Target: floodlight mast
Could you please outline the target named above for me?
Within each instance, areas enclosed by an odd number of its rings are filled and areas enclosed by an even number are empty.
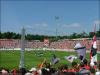
[[[99,44],[98,48],[99,47],[98,49],[100,50],[100,42],[98,42]],[[100,21],[99,23],[99,34],[100,32]],[[99,39],[100,41],[100,37],[99,35]]]
[[[57,39],[58,34],[58,25],[57,20],[60,18],[57,16],[55,16],[56,24],[56,41],[58,38]]]
[[[23,68],[24,68],[24,56],[25,44],[25,28],[23,26],[21,33],[21,51],[20,49],[21,55],[19,67],[20,69]]]

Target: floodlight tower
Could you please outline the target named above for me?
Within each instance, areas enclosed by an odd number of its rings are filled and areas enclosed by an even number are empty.
[[[1,38],[1,23],[0,25],[0,40]]]
[[[100,21],[99,23],[99,34],[100,32]],[[99,47],[98,45],[99,48],[98,48],[100,51],[100,41],[98,43],[99,43]],[[99,35],[99,41],[100,39],[100,37]]]
[[[100,30],[100,22],[99,24],[99,32]]]
[[[58,31],[58,22],[57,22],[59,19],[59,17],[57,16],[55,16],[56,23],[57,23],[56,26],[56,39],[57,41]]]
[[[21,52],[20,50],[21,54],[21,55],[19,67],[20,69],[23,68],[24,68],[24,56],[25,44],[25,28],[23,26],[21,33]]]

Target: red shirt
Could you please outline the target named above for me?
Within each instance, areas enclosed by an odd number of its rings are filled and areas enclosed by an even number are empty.
[[[16,73],[16,69],[13,69],[13,75],[16,75],[17,71]]]
[[[90,66],[85,65],[84,67],[86,70],[90,70]]]
[[[74,69],[69,69],[68,72],[78,72]]]

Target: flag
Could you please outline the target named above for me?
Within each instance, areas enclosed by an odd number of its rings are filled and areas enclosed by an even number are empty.
[[[77,43],[74,48],[76,52],[77,53],[79,58],[81,59],[79,60],[84,60],[86,57],[86,47],[81,45],[80,43]]]
[[[53,64],[55,64],[59,63],[60,59],[59,57],[58,59],[54,53],[53,56],[51,60],[52,65]]]
[[[90,59],[91,63],[97,62],[97,48],[96,39],[96,35],[94,35],[93,38],[91,48],[90,55]]]
[[[50,39],[46,38],[44,40],[44,45],[45,47],[49,46],[49,40]]]
[[[37,68],[42,69],[43,66],[46,61],[46,58],[45,58],[42,63],[37,66],[39,67]]]
[[[77,57],[73,55],[69,55],[71,56],[65,56],[64,58],[70,62],[72,63],[74,60],[75,59],[77,59]]]

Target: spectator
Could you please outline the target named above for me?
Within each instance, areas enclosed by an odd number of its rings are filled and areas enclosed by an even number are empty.
[[[100,61],[97,66],[97,70],[95,74],[96,75],[100,75]]]
[[[26,73],[24,74],[26,75],[32,75],[32,73],[28,72]]]
[[[11,71],[12,75],[17,75],[17,71],[18,70],[14,69]]]
[[[6,69],[2,69],[1,71],[1,75],[9,75],[9,73]]]
[[[74,72],[78,72],[79,70],[79,68],[76,62],[72,62],[72,69],[69,71]]]
[[[80,67],[80,72],[79,70],[78,75],[90,75],[90,71],[86,69],[83,62],[81,62]]]
[[[95,70],[92,66],[90,69],[90,75],[95,75]]]
[[[21,75],[25,75],[26,71],[26,69],[25,68],[21,68],[20,70],[19,68],[19,73],[20,71]]]
[[[83,60],[84,66],[87,70],[90,70],[90,66],[88,65],[88,61],[85,59]]]

